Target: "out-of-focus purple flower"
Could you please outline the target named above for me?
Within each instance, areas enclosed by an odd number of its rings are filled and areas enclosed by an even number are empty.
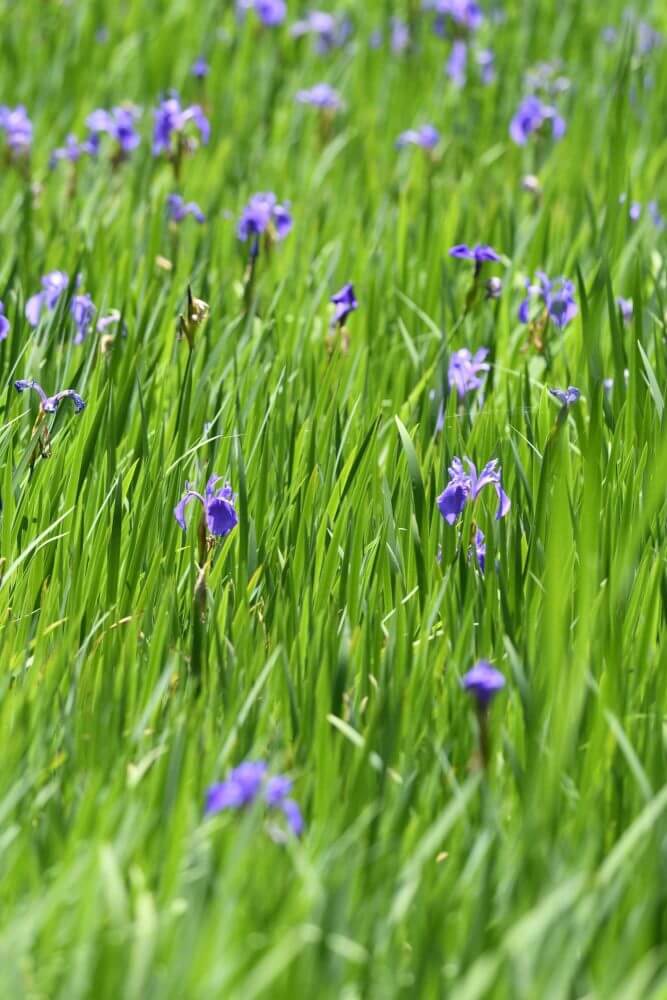
[[[80,143],[74,135],[71,132],[66,138],[64,146],[55,149],[52,153],[49,162],[50,169],[54,169],[58,162],[65,160],[74,163],[78,162],[83,156],[96,157],[99,151],[99,135],[94,133]]]
[[[615,300],[625,324],[629,324],[632,322],[634,315],[634,307],[633,300],[619,297]]]
[[[252,9],[264,25],[268,27],[276,27],[282,24],[285,19],[287,12],[285,0],[237,0],[237,8],[241,13]]]
[[[0,301],[0,341],[5,340],[11,330],[11,326],[5,314],[3,301]]]
[[[653,200],[648,203],[647,208],[651,219],[656,228],[662,231],[665,227],[666,223],[664,218],[660,211],[659,206],[657,201]]]
[[[484,574],[485,570],[486,548],[484,533],[478,528],[476,531],[474,544],[475,556],[481,573]]]
[[[445,22],[448,17],[458,27],[470,31],[476,31],[484,21],[481,6],[474,0],[424,0],[423,8],[427,10],[434,10],[438,18],[436,25],[436,31],[441,34],[445,32]]]
[[[546,104],[537,97],[529,96],[522,101],[510,124],[510,136],[517,145],[525,145],[530,135],[542,131],[546,126],[550,127],[552,136],[556,141],[562,138],[566,130],[566,123],[554,107]]]
[[[71,399],[76,412],[80,413],[86,406],[85,402],[80,395],[71,389],[62,390],[49,397],[38,382],[33,379],[21,379],[15,381],[14,385],[18,392],[23,392],[29,390],[36,391],[40,399],[40,408],[43,412],[50,413],[55,413],[60,403],[65,399]]]
[[[55,308],[62,293],[67,289],[69,282],[68,276],[64,271],[55,270],[46,274],[41,280],[42,290],[29,298],[25,307],[25,316],[31,326],[36,327],[43,311],[51,311]]]
[[[139,146],[140,138],[136,125],[140,111],[132,105],[119,105],[110,110],[98,109],[91,113],[86,120],[86,125],[91,134],[89,141],[98,141],[99,134],[108,134],[118,145],[120,157],[124,158]]]
[[[85,339],[90,331],[95,314],[96,308],[89,294],[78,294],[73,297],[70,305],[70,309],[76,328],[76,333],[74,339],[74,344],[81,344]]]
[[[570,386],[565,390],[554,388],[549,389],[549,393],[560,402],[563,407],[567,409],[579,400],[581,395],[580,390],[574,386]]]
[[[476,467],[468,458],[464,459],[470,471],[466,473],[461,458],[455,457],[449,469],[450,480],[442,494],[437,499],[437,504],[442,516],[450,525],[454,524],[463,511],[468,502],[474,502],[483,488],[492,485],[499,501],[495,520],[505,517],[510,509],[511,503],[502,486],[502,473],[496,459],[489,461],[478,476]]]
[[[466,82],[467,72],[468,50],[466,42],[460,39],[456,39],[453,43],[450,55],[446,65],[446,72],[448,77],[456,87],[462,88]]]
[[[618,29],[613,26],[607,26],[602,29],[601,36],[604,43],[609,46],[613,46],[617,42],[619,35]]]
[[[461,681],[462,687],[474,697],[481,708],[486,709],[492,700],[505,686],[505,677],[487,661],[481,659],[464,675]]]
[[[476,61],[479,68],[482,82],[486,86],[490,85],[496,80],[495,59],[495,55],[491,49],[481,49],[476,54]]]
[[[565,92],[570,89],[570,80],[561,74],[562,63],[558,60],[548,62],[543,61],[529,68],[525,75],[525,88],[529,93],[534,94],[538,92],[551,97]]]
[[[104,316],[99,317],[96,324],[96,328],[97,332],[104,333],[111,327],[119,323],[121,316],[120,310],[116,309],[112,309]]]
[[[455,389],[460,399],[464,398],[466,394],[480,388],[482,384],[481,380],[478,376],[478,372],[485,372],[489,370],[489,365],[484,361],[488,354],[488,349],[484,348],[479,349],[474,355],[465,347],[451,354],[448,370],[448,380],[450,388]]]
[[[392,17],[390,21],[390,45],[391,49],[394,54],[401,54],[409,48],[411,39],[410,32],[408,24],[398,17]]]
[[[349,22],[345,19],[341,19],[329,13],[316,10],[312,11],[303,18],[295,22],[289,31],[293,37],[298,38],[309,34],[314,36],[316,52],[323,54],[336,47],[343,45],[349,36],[350,28]]]
[[[199,80],[203,80],[208,76],[210,69],[209,64],[203,56],[199,56],[194,62],[191,67],[190,72],[193,77]]]
[[[280,241],[286,237],[292,228],[292,217],[288,206],[278,203],[276,196],[271,192],[254,194],[243,210],[237,226],[237,237],[244,242],[252,238],[253,244],[252,254],[256,255],[259,246],[258,241],[262,234],[267,233],[272,240]]]
[[[308,104],[322,109],[335,110],[342,108],[342,101],[337,91],[326,83],[315,84],[312,88],[297,91],[296,95],[296,99],[299,103]]]
[[[642,210],[642,206],[640,202],[633,201],[630,205],[629,212],[628,211],[629,217],[632,222],[636,222],[640,219]]]
[[[191,500],[196,499],[201,503],[204,511],[208,533],[216,537],[226,537],[238,523],[238,516],[234,504],[235,498],[231,487],[228,483],[221,489],[215,488],[221,477],[214,475],[207,482],[204,495],[191,489],[190,484],[186,482],[186,491],[181,499],[174,509],[174,517],[181,528],[186,531],[185,511],[186,507]]]
[[[289,797],[292,787],[292,781],[288,777],[280,775],[267,778],[267,764],[262,761],[253,762],[249,761],[243,763],[231,771],[225,781],[213,785],[206,792],[205,815],[210,816],[227,809],[240,809],[254,805],[263,793],[264,804],[271,810],[278,810],[283,814],[292,833],[297,837],[301,835],[304,829],[303,817],[297,802]]]
[[[637,21],[637,51],[639,55],[644,56],[649,54],[656,49],[662,46],[664,40],[663,36],[652,27],[649,23],[644,20]]]
[[[335,306],[334,314],[331,321],[331,326],[344,326],[349,315],[358,308],[358,304],[352,283],[346,283],[340,290],[332,296],[330,300]]]
[[[416,129],[409,129],[401,133],[396,141],[396,146],[400,148],[410,145],[415,145],[427,150],[434,150],[440,139],[440,133],[433,125],[425,124]]]
[[[578,308],[574,300],[574,282],[561,277],[551,281],[543,271],[537,271],[533,282],[527,279],[526,284],[527,295],[521,303],[518,312],[519,321],[526,324],[531,322],[531,302],[536,300],[541,303],[541,308],[546,308],[549,317],[561,330],[578,314]]]
[[[183,108],[176,93],[160,102],[154,113],[153,155],[158,156],[164,153],[174,153],[174,139],[180,144],[186,140],[186,131],[191,124],[198,133],[202,143],[207,145],[210,135],[210,126],[207,118],[201,106],[197,104]],[[192,143],[192,139],[187,139],[188,145]]]
[[[499,262],[501,259],[500,255],[489,245],[478,244],[472,247],[465,244],[459,244],[451,248],[449,252],[450,256],[454,258],[474,261],[476,265],[481,265],[487,262]]]
[[[499,277],[495,276],[487,280],[485,284],[485,289],[486,291],[485,298],[489,300],[496,300],[501,297],[503,289],[503,282]]]
[[[175,223],[181,223],[187,216],[191,216],[200,224],[204,223],[207,219],[196,202],[185,202],[181,195],[172,192],[167,199],[167,211],[170,220]]]
[[[30,152],[33,135],[33,126],[25,108],[22,104],[12,108],[2,105],[0,109],[0,130],[4,131],[9,149],[14,156],[25,156]]]

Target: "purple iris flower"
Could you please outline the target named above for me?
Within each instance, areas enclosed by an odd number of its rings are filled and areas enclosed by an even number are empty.
[[[634,314],[634,307],[633,300],[619,297],[615,300],[621,314],[624,323],[629,324],[632,322]]]
[[[555,108],[544,103],[537,96],[529,96],[522,101],[510,124],[510,136],[517,145],[525,145],[530,135],[539,131],[548,124],[553,138],[557,141],[564,136],[566,129],[566,124]]]
[[[221,477],[213,474],[206,485],[204,496],[190,488],[190,484],[186,482],[186,491],[181,499],[174,509],[174,517],[181,528],[186,531],[185,508],[191,500],[196,499],[201,503],[205,516],[207,529],[210,535],[218,537],[226,537],[238,523],[238,516],[234,504],[235,497],[229,483],[217,491],[215,487]]]
[[[297,803],[289,797],[292,787],[292,780],[284,776],[280,775],[267,778],[267,764],[262,761],[252,762],[248,761],[231,770],[226,780],[210,787],[206,794],[205,815],[210,816],[226,809],[240,809],[251,806],[259,799],[262,792],[265,805],[271,810],[279,810],[284,815],[294,836],[300,836],[304,828],[303,818]]]
[[[411,39],[409,27],[404,21],[397,17],[390,18],[390,43],[391,51],[395,54],[401,54],[409,48]]]
[[[323,109],[336,110],[342,108],[342,102],[340,96],[336,90],[326,83],[321,83],[313,86],[312,88],[300,90],[296,93],[296,100],[301,103],[311,105]]]
[[[446,65],[446,72],[448,77],[456,87],[461,88],[465,85],[467,76],[468,47],[465,41],[458,39],[453,42],[450,56]]]
[[[0,341],[6,339],[11,329],[10,323],[5,314],[4,309],[4,305],[2,301],[0,301]]]
[[[126,157],[130,153],[137,148],[140,142],[140,137],[135,125],[139,115],[138,109],[130,105],[115,106],[112,110],[98,109],[91,113],[86,120],[86,125],[91,134],[90,141],[99,141],[99,134],[107,134],[117,142],[122,157]]]
[[[51,311],[55,308],[62,293],[67,289],[69,282],[68,276],[64,271],[55,270],[45,275],[41,280],[42,291],[31,296],[28,300],[25,307],[25,314],[30,326],[37,327],[42,311]]]
[[[475,550],[475,554],[479,568],[483,575],[485,571],[486,547],[484,533],[478,528],[475,534],[475,540],[474,544]]]
[[[292,218],[288,207],[279,203],[275,195],[271,192],[254,194],[241,214],[237,228],[237,237],[245,243],[249,238],[253,238],[253,253],[257,253],[259,236],[266,232],[276,241],[280,241],[286,237],[292,228]]]
[[[319,11],[312,11],[303,18],[295,22],[290,29],[291,35],[296,38],[309,34],[314,35],[316,52],[323,54],[338,46],[342,45],[348,36],[348,25],[330,13]]]
[[[199,80],[203,80],[208,76],[210,68],[208,63],[204,57],[200,56],[195,61],[191,67],[190,72],[192,76]]]
[[[252,9],[264,25],[268,27],[276,27],[284,22],[287,12],[285,0],[237,0],[237,8],[241,13]]]
[[[561,277],[551,281],[543,271],[537,271],[535,275],[535,281],[526,280],[527,295],[521,303],[519,308],[518,315],[520,322],[527,323],[531,322],[531,300],[539,300],[547,311],[549,317],[561,330],[578,314],[578,308],[574,300],[574,282]]]
[[[491,84],[496,80],[495,59],[495,55],[491,49],[482,49],[477,52],[476,57],[476,61],[480,71],[482,83],[486,86]]]
[[[487,708],[491,701],[505,686],[505,677],[487,661],[481,659],[464,675],[461,681],[462,687],[474,697],[481,708]]]
[[[499,262],[501,259],[500,255],[489,245],[478,244],[472,247],[465,244],[459,244],[451,248],[449,252],[450,256],[454,258],[474,261],[477,267],[481,267],[484,263],[491,262]]]
[[[434,10],[438,18],[435,29],[439,33],[444,33],[444,20],[449,17],[458,27],[474,32],[483,23],[483,15],[480,5],[474,0],[424,0],[423,7],[428,10]]]
[[[358,309],[358,303],[354,291],[353,283],[346,283],[339,291],[332,296],[330,300],[335,306],[334,314],[331,321],[331,326],[344,326],[348,316],[354,311]]]
[[[448,380],[450,388],[455,389],[460,399],[464,398],[467,393],[479,389],[482,384],[481,380],[478,376],[478,372],[485,372],[489,370],[489,365],[484,361],[489,352],[486,348],[479,349],[474,355],[465,347],[452,354],[449,364],[448,373]]]
[[[200,225],[206,221],[204,214],[196,202],[185,202],[183,198],[179,194],[173,193],[168,196],[167,201],[167,209],[169,218],[172,222],[179,223],[183,221],[189,215],[193,217]]]
[[[653,200],[648,203],[647,208],[651,219],[656,228],[661,231],[665,228],[666,223],[664,218],[660,211],[659,206],[657,201]]]
[[[70,310],[76,326],[76,333],[74,339],[74,344],[81,344],[89,333],[96,313],[96,308],[91,298],[87,293],[73,296],[70,307]]]
[[[80,395],[71,389],[62,390],[56,393],[52,396],[47,396],[40,384],[33,379],[22,379],[14,381],[14,385],[18,392],[23,392],[29,390],[33,390],[37,392],[40,398],[40,408],[43,412],[50,413],[55,413],[61,401],[65,399],[71,399],[76,412],[79,413],[85,408],[86,404]]]
[[[573,386],[569,386],[566,390],[557,389],[555,388],[549,389],[550,394],[560,402],[565,409],[570,409],[568,408],[580,399],[581,393],[579,389]]]
[[[14,108],[6,106],[0,106],[0,130],[5,132],[7,144],[13,155],[17,156],[29,153],[32,144],[33,132],[32,123],[24,106],[20,105]]]
[[[66,138],[64,146],[55,149],[52,153],[49,162],[50,169],[54,169],[58,162],[65,160],[75,163],[85,155],[96,157],[99,150],[99,135],[94,134],[80,143],[71,132]]]
[[[173,94],[158,105],[154,112],[154,130],[152,151],[155,156],[173,152],[173,141],[175,137],[180,142],[184,137],[187,128],[191,123],[198,132],[203,144],[207,145],[210,135],[210,124],[200,105],[196,104],[186,108],[181,107],[180,101],[177,95]]]
[[[464,459],[470,471],[465,473],[463,463],[460,458],[455,457],[449,469],[450,480],[442,494],[437,499],[437,504],[442,516],[450,525],[454,524],[463,511],[468,502],[474,502],[483,488],[491,485],[497,494],[498,502],[496,521],[508,515],[511,503],[502,486],[502,473],[496,459],[489,461],[478,476],[476,467],[468,458]]]
[[[632,222],[636,222],[640,219],[642,210],[642,206],[640,202],[635,201],[630,204],[629,213],[629,217]]]
[[[428,150],[433,150],[440,140],[440,134],[436,128],[428,123],[416,129],[409,129],[400,134],[396,142],[396,146],[400,148],[410,145],[415,145]]]

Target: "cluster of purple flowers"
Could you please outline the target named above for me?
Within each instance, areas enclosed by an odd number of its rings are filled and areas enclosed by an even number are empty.
[[[30,152],[33,136],[33,126],[25,108],[22,104],[12,108],[0,104],[0,131],[4,132],[9,150],[14,157],[25,156]]]
[[[185,509],[192,500],[198,500],[203,510],[208,534],[213,537],[226,537],[238,523],[238,517],[235,505],[235,498],[230,485],[226,483],[221,489],[216,489],[216,485],[222,478],[214,474],[208,481],[203,495],[191,488],[190,484],[186,482],[186,491],[174,509],[174,517],[181,528],[186,531]]]
[[[26,303],[25,314],[27,321],[33,328],[37,327],[43,315],[54,311],[61,297],[69,287],[70,279],[66,272],[59,270],[53,270],[41,278],[41,290],[30,297]],[[81,344],[91,331],[97,310],[89,294],[77,294],[73,295],[70,304],[70,312],[76,329],[74,344]],[[119,310],[112,310],[105,316],[99,317],[96,326],[97,332],[103,332],[110,326],[118,322],[120,318]],[[80,280],[76,278],[77,286]]]
[[[574,286],[573,282],[562,277],[552,280],[542,271],[536,271],[535,281],[526,280],[526,295],[519,306],[518,317],[521,322],[527,324],[537,317],[532,314],[531,306],[536,301],[539,305],[538,315],[545,312],[547,316],[561,329],[568,325],[578,313],[578,308],[574,299]]]
[[[293,784],[291,779],[283,775],[269,776],[267,763],[261,761],[246,761],[230,771],[226,779],[213,785],[206,792],[205,815],[211,816],[228,809],[239,810],[255,806],[261,802],[271,811],[281,813],[293,835],[298,837],[304,832],[304,821],[298,804],[291,796]]]

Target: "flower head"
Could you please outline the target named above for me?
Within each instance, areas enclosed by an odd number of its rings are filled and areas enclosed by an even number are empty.
[[[566,410],[580,399],[581,393],[579,389],[573,386],[570,386],[565,390],[554,388],[549,389],[550,394],[560,402]]]
[[[254,194],[243,210],[237,226],[237,237],[244,242],[251,238],[253,239],[253,253],[258,251],[258,237],[266,232],[272,240],[280,241],[286,237],[292,228],[292,218],[288,207],[278,203],[276,196],[271,192]]]
[[[337,91],[326,83],[315,84],[311,89],[299,90],[296,95],[296,99],[299,103],[311,105],[322,109],[337,110],[342,107],[342,101]]]
[[[433,150],[440,140],[440,134],[436,128],[428,123],[416,129],[409,129],[401,133],[396,141],[396,146],[400,148],[410,145],[415,145],[427,150]]]
[[[98,109],[91,113],[86,120],[86,125],[91,135],[89,141],[98,141],[101,134],[108,134],[117,144],[121,158],[127,157],[140,144],[140,137],[135,125],[139,115],[139,110],[131,105],[115,106],[112,110]]]
[[[538,301],[551,320],[561,329],[568,325],[578,313],[578,308],[574,300],[574,286],[573,282],[562,277],[552,280],[542,271],[537,271],[534,281],[526,280],[526,296],[519,306],[518,317],[521,323],[531,323],[531,305],[532,301]]]
[[[11,327],[8,319],[5,314],[3,301],[0,301],[0,341],[5,339],[10,331]]]
[[[170,154],[174,153],[174,139],[179,143],[186,141],[191,146],[192,140],[187,138],[186,134],[190,129],[191,125],[198,134],[202,143],[206,146],[210,136],[210,126],[207,118],[201,106],[197,104],[185,108],[181,106],[179,98],[175,93],[161,102],[154,112],[153,155],[158,156],[164,153]]]
[[[330,300],[335,306],[334,314],[331,321],[331,326],[338,326],[343,327],[349,315],[358,308],[358,303],[355,296],[353,283],[346,283],[339,291],[332,296]]]
[[[74,295],[70,304],[70,309],[76,328],[76,334],[73,343],[78,344],[82,343],[90,331],[94,317],[96,312],[96,308],[89,294]]]
[[[268,27],[273,27],[281,25],[285,19],[287,12],[285,0],[237,0],[237,8],[242,12],[249,10],[253,10],[264,25]]]
[[[204,214],[196,202],[185,202],[183,198],[179,194],[173,193],[167,197],[167,210],[169,218],[172,222],[179,223],[183,221],[187,216],[192,216],[200,225],[206,221]]]
[[[455,456],[449,469],[450,480],[442,494],[437,499],[437,504],[443,518],[451,525],[455,523],[468,502],[474,502],[484,487],[492,486],[498,498],[498,507],[496,513],[496,521],[508,515],[511,503],[502,486],[502,473],[496,459],[488,462],[479,475],[474,464],[468,458],[464,459],[469,471],[465,471],[463,462]]]
[[[29,390],[36,391],[40,399],[40,409],[46,413],[55,413],[60,403],[65,399],[71,399],[76,412],[80,413],[86,406],[85,402],[80,395],[71,389],[62,390],[56,393],[52,396],[48,397],[40,384],[33,379],[21,379],[15,381],[14,385],[18,392],[23,392]]]
[[[292,787],[292,781],[287,776],[279,775],[268,777],[268,767],[264,761],[247,761],[232,769],[225,781],[212,785],[206,793],[205,813],[208,817],[226,809],[240,809],[252,806],[261,798],[268,809],[281,811],[290,829],[295,836],[300,836],[304,828],[303,818],[297,802],[289,797]]]
[[[31,326],[36,327],[43,311],[49,312],[54,310],[62,293],[67,289],[69,282],[68,274],[59,270],[55,270],[46,274],[41,280],[42,290],[30,297],[26,303],[25,310],[26,319]]]
[[[209,73],[210,66],[204,57],[200,56],[195,61],[191,67],[190,72],[192,76],[199,80],[204,80]]]
[[[349,35],[349,24],[344,20],[339,19],[329,13],[315,10],[293,24],[290,30],[291,35],[296,38],[309,34],[313,35],[315,39],[315,48],[318,53],[323,54],[338,46],[343,45]]]
[[[445,21],[448,17],[457,28],[469,31],[474,31],[482,25],[483,15],[479,3],[474,0],[424,0],[424,9],[434,10],[438,18],[436,25],[436,31],[440,34],[444,33],[445,27]]]
[[[459,244],[451,248],[449,252],[450,256],[454,258],[470,260],[475,262],[476,266],[481,267],[482,264],[489,262],[499,262],[502,258],[490,245],[478,244],[472,247],[465,244]]]
[[[191,500],[196,499],[201,503],[204,513],[208,533],[215,537],[226,537],[238,523],[238,516],[234,504],[234,495],[230,485],[226,483],[223,488],[216,490],[216,483],[222,478],[214,474],[208,481],[203,495],[191,489],[190,484],[186,482],[186,491],[181,499],[174,509],[174,517],[181,528],[186,531],[185,510]]]
[[[53,169],[61,161],[68,161],[72,163],[76,163],[84,156],[96,157],[99,150],[99,135],[93,134],[80,143],[71,132],[67,137],[64,146],[55,149],[52,153],[49,162],[49,166]]]
[[[465,41],[457,38],[453,43],[450,55],[446,65],[446,71],[447,75],[454,85],[460,88],[466,84],[468,53],[468,47]]]
[[[467,393],[479,389],[482,384],[481,380],[478,376],[478,372],[485,372],[489,370],[489,365],[484,361],[488,354],[488,349],[484,348],[479,349],[474,355],[465,347],[452,354],[449,364],[448,373],[448,380],[450,388],[455,389],[460,399],[464,398]]]
[[[4,131],[9,149],[14,156],[22,156],[29,153],[32,145],[33,131],[32,123],[24,106],[20,105],[13,108],[6,106],[0,106],[0,130]]]
[[[632,322],[634,315],[634,304],[632,299],[627,299],[619,296],[616,300],[617,305],[624,323],[629,324]]]
[[[566,123],[553,106],[545,104],[539,97],[529,96],[522,101],[510,125],[510,136],[517,145],[525,145],[531,135],[538,132],[542,132],[546,127],[550,128],[552,137],[557,141],[562,138],[566,130]]]
[[[464,675],[461,681],[462,687],[474,697],[481,708],[486,708],[497,694],[505,685],[505,677],[487,661],[481,659]]]

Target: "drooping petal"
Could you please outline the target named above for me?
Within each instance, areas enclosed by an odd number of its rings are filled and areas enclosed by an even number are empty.
[[[180,527],[185,531],[186,530],[185,509],[190,501],[196,498],[205,508],[205,502],[203,497],[197,492],[188,489],[174,509],[173,512],[175,518]]]

